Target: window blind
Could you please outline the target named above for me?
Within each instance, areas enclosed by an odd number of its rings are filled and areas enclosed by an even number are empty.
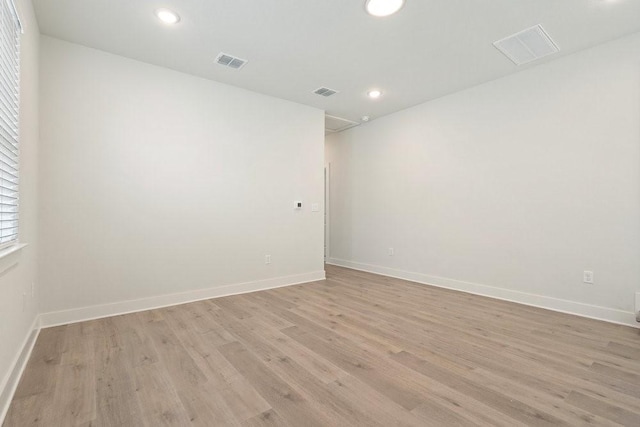
[[[11,0],[0,0],[0,247],[7,246],[17,241],[18,235],[18,208],[19,204],[18,191],[18,157],[19,127],[18,123],[19,105],[19,54],[21,27],[16,10]]]

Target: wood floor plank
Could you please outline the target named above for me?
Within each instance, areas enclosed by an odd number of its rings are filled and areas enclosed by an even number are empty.
[[[61,362],[54,392],[53,407],[56,408],[55,417],[50,421],[58,425],[73,426],[86,424],[96,418],[95,358],[92,328],[86,324],[78,323],[67,326],[66,345],[61,357]]]
[[[460,392],[474,399],[485,403],[503,413],[528,425],[544,426],[559,425],[569,425],[554,416],[537,410],[513,397],[491,389],[483,385],[469,380],[451,371],[443,369],[415,356],[410,353],[404,351],[390,356],[395,360],[412,369],[421,373],[431,379],[447,385]]]
[[[197,302],[41,330],[4,422],[3,426],[157,426],[162,425],[287,426],[518,426],[559,425],[640,426],[640,330],[474,295],[338,267],[326,266],[326,280],[300,285]]]
[[[328,386],[334,395],[353,405],[367,410],[371,416],[381,424],[387,426],[422,426],[433,425],[433,423],[425,424],[425,422],[411,412],[406,411],[403,407],[387,398],[387,397],[353,376],[347,374],[329,384]]]
[[[588,396],[579,392],[574,391],[567,397],[566,402],[570,404],[591,412],[594,411],[600,414],[604,417],[625,426],[636,426],[640,425],[640,414],[628,410],[593,397]]]
[[[270,409],[247,420],[242,423],[242,427],[285,427],[292,425],[288,423],[281,417],[280,417],[276,411],[272,409]]]
[[[237,341],[220,347],[220,351],[236,368],[246,378],[251,382],[265,400],[279,413],[287,419],[302,421],[309,427],[331,425],[329,420],[321,413],[313,409],[305,399],[292,387],[270,370],[254,355]]]
[[[389,324],[395,326],[387,332],[384,322],[375,324],[376,334],[382,337],[386,335],[391,337],[391,340],[398,343],[402,342],[402,338],[392,338],[404,335],[408,337],[415,337],[414,342],[420,342],[424,337],[426,331],[430,338],[429,345],[432,349],[435,344],[442,351],[446,351],[447,347],[453,348],[452,352],[447,353],[447,358],[455,360],[462,358],[484,367],[489,368],[493,366],[500,370],[504,370],[506,366],[523,365],[543,366],[545,371],[555,369],[564,376],[569,372],[574,376],[588,382],[602,382],[610,387],[613,391],[635,395],[634,386],[614,378],[590,374],[586,368],[594,361],[590,360],[583,366],[574,367],[567,364],[565,359],[570,359],[570,353],[562,356],[565,360],[561,360],[560,355],[556,358],[549,358],[549,354],[553,352],[545,347],[538,348],[523,346],[520,339],[516,344],[510,339],[507,345],[500,341],[496,342],[485,339],[480,340],[464,331],[453,329],[447,329],[450,333],[444,334],[436,329],[425,329],[423,324],[416,320],[407,323],[405,328],[400,327],[403,323],[401,316],[391,316],[380,312],[379,317],[388,319]],[[465,338],[463,342],[459,342],[454,346],[449,346],[450,337],[458,335]],[[403,345],[416,351],[416,345],[404,341]],[[341,326],[350,320],[342,317],[339,324]],[[587,384],[587,389],[592,389],[596,384]],[[567,394],[571,390],[567,388],[562,393]],[[291,310],[300,312],[300,307]],[[424,354],[419,347],[417,353]],[[344,330],[338,331],[344,334]]]
[[[464,427],[472,427],[482,425],[475,420],[471,420],[467,419],[455,412],[442,407],[434,402],[430,401],[425,401],[411,411],[411,413],[418,417],[423,422],[425,426],[441,426]]]
[[[155,347],[161,362],[170,375],[177,377],[182,382],[192,385],[199,384],[206,381],[205,375],[198,367],[185,348],[183,344],[178,338],[165,321],[160,321],[147,324],[145,329]]]
[[[572,425],[580,425],[587,424],[603,426],[613,426],[618,424],[594,414],[583,410],[575,406],[567,404],[564,397],[560,397],[552,393],[548,393],[541,391],[529,386],[525,383],[499,375],[479,368],[466,373],[468,378],[493,390],[501,393],[505,393],[541,411],[545,411],[554,416],[559,418]]]
[[[49,402],[53,402],[54,394],[36,394],[15,399],[14,398],[8,411],[3,425],[7,426],[36,427],[44,427],[50,425],[50,416],[47,414],[54,411],[47,411],[51,405],[46,404],[45,401]]]
[[[112,319],[112,328],[119,338],[120,345],[126,354],[125,356],[133,367],[155,363],[159,360],[159,356],[146,331],[143,323],[138,316],[117,316]]]
[[[146,329],[159,355],[159,362],[169,378],[179,398],[191,424],[200,426],[217,425],[239,425],[239,423],[225,402],[214,383],[210,382],[191,356],[184,344],[167,324],[169,315],[164,315],[165,320],[146,324]]]
[[[326,384],[334,381],[345,375],[345,372],[333,364],[298,343],[279,330],[258,325],[254,318],[246,321],[254,331],[259,331],[260,336],[277,346],[279,351],[295,360],[307,371]]]
[[[373,418],[362,408],[351,405],[349,401],[344,400],[333,394],[331,388],[326,387],[326,383],[299,364],[295,356],[290,356],[282,351],[277,341],[271,343],[259,333],[255,333],[247,326],[246,322],[227,319],[225,324],[229,325],[233,332],[243,344],[262,360],[264,364],[280,378],[294,387],[305,398],[309,405],[328,418],[331,425],[366,425],[374,427],[383,425]],[[258,331],[263,332],[262,327]]]
[[[391,400],[409,411],[420,405],[427,398],[455,410],[463,405],[459,402],[473,401],[472,408],[479,408],[483,412],[487,413],[494,424],[508,426],[523,425],[516,420],[501,413],[490,407],[474,400],[446,386],[430,380],[405,367],[386,358],[376,357],[372,349],[359,347],[349,348],[348,341],[330,332],[306,323],[303,330],[296,326],[282,331],[322,355]]]
[[[96,334],[94,343],[96,380],[95,386],[96,390],[96,425],[107,427],[127,425],[136,425],[145,426],[149,424],[145,419],[138,401],[133,369],[135,368],[129,354],[120,347],[113,347],[105,337],[107,328],[105,328],[106,320],[100,320],[96,326]]]
[[[166,321],[178,338],[191,358],[207,379],[196,388],[210,401],[216,403],[211,409],[214,413],[208,417],[211,423],[219,417],[227,418],[227,421],[219,420],[220,424],[233,424],[238,420],[245,420],[258,415],[269,410],[270,406],[218,351],[216,348],[220,343],[218,338],[207,331],[198,334],[197,329],[186,328],[175,315],[165,315]],[[183,384],[179,391],[189,388],[188,384]],[[181,371],[174,369],[175,374],[180,375]],[[199,414],[201,419],[208,419],[201,416],[207,414]],[[182,379],[178,379],[177,383],[182,383]],[[233,415],[232,420],[228,415]],[[192,399],[198,397],[193,395]]]
[[[595,363],[590,367],[590,371],[599,374],[599,377],[604,376],[610,379],[614,378],[628,383],[633,386],[633,395],[640,395],[640,389],[637,387],[640,387],[640,373],[636,373],[625,370],[623,370],[599,363]]]
[[[180,398],[166,370],[159,364],[152,364],[148,365],[144,365],[133,368],[133,372],[136,386],[136,395],[140,407],[141,407],[148,425],[155,426],[182,426],[191,424],[191,419]]]
[[[55,387],[55,382],[58,376],[58,370],[61,360],[63,348],[66,340],[66,334],[67,326],[52,327],[41,331],[35,344],[33,351],[15,394],[13,398],[20,398],[33,395],[52,392]]]

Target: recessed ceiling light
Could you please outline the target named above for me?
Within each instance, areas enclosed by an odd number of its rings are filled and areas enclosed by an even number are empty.
[[[379,90],[375,89],[374,90],[370,90],[367,94],[370,98],[375,99],[379,98],[382,94],[383,93]]]
[[[170,25],[177,24],[180,20],[180,18],[178,14],[170,10],[166,9],[158,9],[155,13],[158,18],[164,23]]]
[[[370,15],[378,17],[383,17],[391,15],[397,12],[404,6],[405,0],[366,0],[365,7],[366,10]]]

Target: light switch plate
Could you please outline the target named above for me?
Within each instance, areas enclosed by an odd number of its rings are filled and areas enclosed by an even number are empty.
[[[319,204],[317,203],[315,203],[311,205],[311,211],[314,212],[318,212],[319,210]]]

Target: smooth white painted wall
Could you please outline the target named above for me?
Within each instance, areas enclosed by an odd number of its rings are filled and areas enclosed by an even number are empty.
[[[462,281],[632,312],[635,292],[640,287],[640,33],[595,48],[393,114],[327,138],[326,156],[331,165],[331,258],[447,279]],[[595,285],[582,283],[583,269],[595,272]],[[395,257],[387,256],[389,247],[395,248]]]
[[[26,339],[29,335],[38,311],[36,297],[32,297],[31,286],[35,283],[37,295],[39,288],[36,283],[37,227],[37,214],[38,126],[38,65],[39,31],[30,0],[17,0],[16,5],[24,27],[24,33],[21,40],[21,62],[20,127],[20,204],[19,239],[29,245],[17,252],[0,259],[0,424],[4,406],[12,385],[9,380]],[[22,301],[25,293],[26,300]]]
[[[310,212],[311,203],[323,203],[324,115],[320,110],[258,94],[43,36],[41,40],[41,137],[40,202],[42,312],[51,312],[293,275],[323,271],[323,214]],[[300,212],[293,209],[295,199],[306,203]],[[272,264],[265,266],[265,254],[272,255]]]

